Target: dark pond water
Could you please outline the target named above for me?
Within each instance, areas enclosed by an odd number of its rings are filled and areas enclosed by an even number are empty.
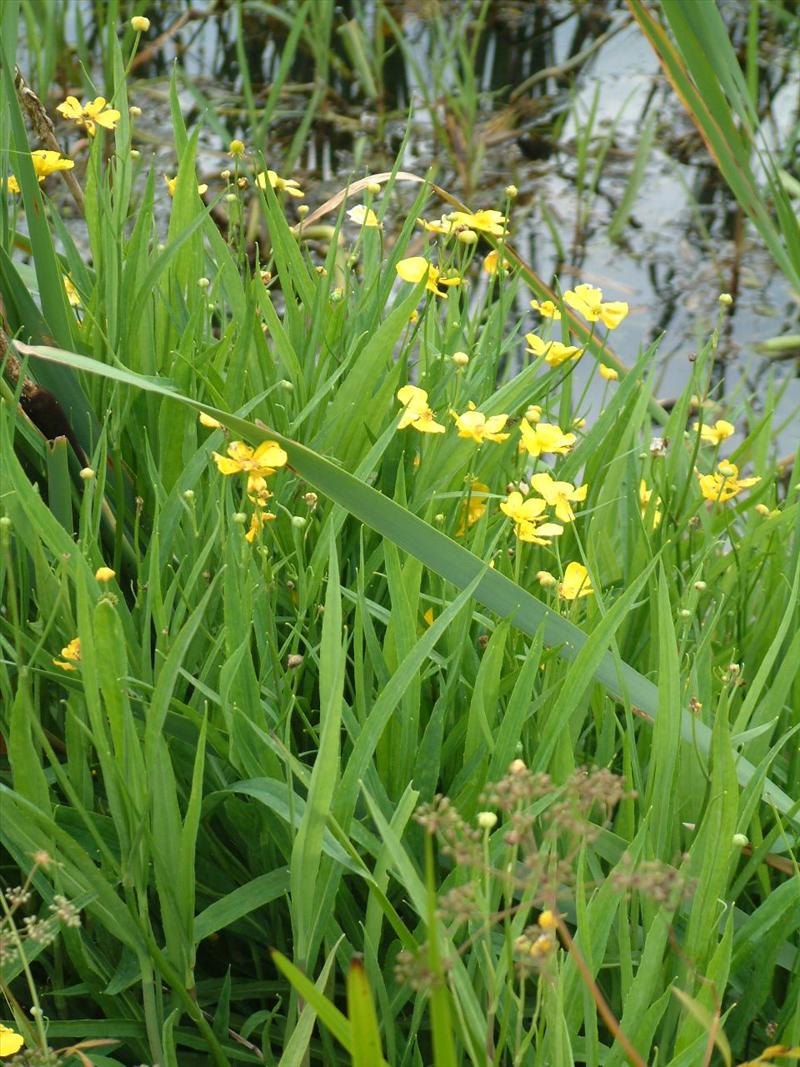
[[[728,291],[736,297],[722,344],[720,395],[764,393],[768,374],[783,382],[778,414],[789,420],[800,404],[797,356],[776,364],[757,351],[759,341],[798,332],[798,300],[744,220],[622,0],[495,0],[485,3],[438,0],[353,0],[336,4],[313,0],[306,16],[314,31],[301,39],[290,65],[262,147],[275,168],[301,178],[312,208],[351,176],[388,167],[403,144],[403,167],[421,174],[436,165],[437,181],[476,207],[502,206],[502,189],[511,181],[521,190],[513,214],[513,243],[546,281],[558,275],[564,287],[580,280],[602,286],[609,299],[627,299],[633,312],[614,336],[614,348],[626,362],[662,331],[659,392],[664,398],[679,393],[689,373],[689,359],[716,320],[718,293]],[[142,167],[175,172],[162,132],[169,115],[168,78],[177,64],[186,121],[206,121],[200,167],[213,177],[226,163],[227,138],[251,134],[241,71],[245,60],[257,109],[263,107],[280,72],[297,3],[173,2],[151,3],[149,41],[170,34],[136,69],[129,84],[130,99],[145,111],[140,123]],[[800,23],[794,3],[760,5],[760,108],[769,138],[788,172],[797,174],[800,52]],[[84,39],[93,48],[93,2],[72,0],[66,4],[66,42]],[[750,0],[729,0],[720,5],[737,48],[744,49]],[[381,50],[382,62],[372,64],[373,83],[359,73],[349,41],[360,40],[370,56]],[[638,167],[640,177],[628,212],[622,207]],[[800,429],[790,425],[781,441],[795,448]],[[300,144],[296,133],[311,109],[312,119]],[[390,27],[391,19],[402,34],[402,49]],[[474,46],[474,63],[458,51]]]

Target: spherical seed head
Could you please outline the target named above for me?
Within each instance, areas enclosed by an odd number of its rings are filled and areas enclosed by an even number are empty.
[[[239,139],[233,139],[229,145],[229,154],[233,157],[237,158],[243,156],[245,149],[244,143]]]

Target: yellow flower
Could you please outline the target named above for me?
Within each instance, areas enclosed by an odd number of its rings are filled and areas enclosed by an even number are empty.
[[[240,441],[232,441],[228,447],[227,458],[215,452],[211,453],[221,474],[228,476],[239,473],[262,478],[274,474],[276,469],[285,465],[288,459],[287,453],[274,441],[264,441],[255,449]]]
[[[587,284],[580,284],[573,290],[567,290],[564,294],[564,301],[590,322],[602,321],[609,330],[616,329],[628,314],[629,308],[626,302],[602,302],[602,290]]]
[[[411,257],[398,262],[396,266],[396,272],[401,279],[412,284],[417,284],[427,275],[426,289],[441,297],[447,297],[447,291],[440,291],[439,286],[447,287],[461,285],[461,277],[443,277],[439,269],[431,264],[423,257]]]
[[[507,218],[499,211],[494,209],[484,209],[474,213],[469,212],[455,211],[446,216],[451,225],[451,229],[459,227],[466,227],[472,230],[488,233],[494,236],[502,236],[506,231]]]
[[[488,486],[478,481],[473,481],[467,498],[462,505],[462,514],[460,526],[456,532],[456,536],[463,536],[467,528],[475,524],[486,511],[488,497],[490,490]]]
[[[105,583],[110,582],[115,577],[116,573],[112,568],[105,566],[100,566],[95,573],[95,579],[100,582]]]
[[[0,1057],[14,1056],[24,1044],[24,1040],[22,1036],[4,1025],[0,1023]]]
[[[445,427],[435,421],[433,412],[428,405],[428,395],[426,391],[412,385],[406,385],[398,391],[397,398],[404,407],[397,428],[401,430],[410,426],[422,433],[445,433]]]
[[[508,419],[508,414],[500,414],[488,417],[481,412],[472,408],[461,415],[451,411],[455,419],[459,437],[473,440],[480,445],[486,440],[500,443],[508,439],[510,434],[501,432]]]
[[[426,231],[446,235],[451,235],[463,229],[488,233],[494,236],[501,236],[508,231],[504,228],[508,220],[500,211],[492,209],[486,209],[473,213],[469,212],[457,211],[444,215],[440,219],[429,222],[421,218],[417,220]]]
[[[543,422],[531,426],[527,419],[523,418],[520,424],[521,438],[519,446],[521,451],[527,451],[530,456],[537,457],[544,453],[566,455],[576,443],[576,435],[572,433],[565,433],[556,425]]]
[[[649,503],[653,493],[653,489],[648,489],[646,481],[642,479],[639,486],[639,500],[641,516],[644,519],[647,515]],[[653,513],[652,522],[652,528],[654,529],[660,524],[662,517],[662,513],[660,507],[660,500],[657,498]]]
[[[369,228],[378,228],[380,224],[376,214],[372,209],[368,208],[364,205],[357,205],[345,212],[349,219],[358,225]]]
[[[700,432],[701,438],[703,442],[717,446],[724,440],[735,434],[735,426],[731,423],[724,420],[719,420],[712,426],[702,424],[695,422],[692,428],[694,432]]]
[[[61,655],[65,660],[52,659],[53,664],[67,671],[72,671],[76,670],[75,663],[80,662],[81,658],[81,650],[79,637],[74,637],[61,651]]]
[[[497,273],[499,260],[499,254],[498,250],[494,249],[483,258],[483,270],[488,274],[493,275]],[[503,271],[507,272],[511,270],[513,266],[512,262],[504,258],[502,262],[502,267]]]
[[[538,357],[544,357],[545,362],[552,367],[556,367],[570,359],[577,361],[583,353],[583,349],[577,346],[569,346],[557,341],[544,341],[533,333],[529,333],[524,336],[528,346],[527,351]]]
[[[532,299],[530,303],[531,308],[546,317],[557,321],[561,319],[561,312],[559,308],[554,302],[547,300],[542,302]]]
[[[572,600],[594,594],[586,567],[577,562],[570,562],[566,568],[563,580],[560,584],[558,591],[560,596],[565,599]]]
[[[284,192],[288,195],[297,198],[301,198],[305,195],[297,180],[291,178],[287,179],[282,178],[274,170],[269,170],[259,173],[256,177],[256,183],[261,189],[265,189],[267,181],[274,190]]]
[[[69,304],[74,307],[81,307],[81,300],[77,289],[69,277],[65,275],[63,278],[63,283]]]
[[[174,197],[177,185],[178,176],[177,175],[171,178],[164,174],[164,179],[167,186],[170,197]],[[197,185],[197,191],[198,195],[202,195],[208,190],[208,185],[204,183]]]
[[[718,464],[716,473],[702,475],[698,471],[699,486],[703,497],[707,500],[717,502],[725,502],[737,496],[741,491],[754,485],[762,479],[758,476],[749,478],[739,479],[739,469],[735,464],[724,461]]]
[[[245,152],[245,143],[239,139],[233,139],[229,145],[229,155],[233,158],[241,158]]]
[[[554,506],[556,517],[563,522],[574,522],[575,515],[571,506],[571,502],[581,502],[585,500],[588,489],[588,484],[577,487],[568,482],[556,481],[548,473],[538,473],[531,478],[531,485],[545,500],[549,506]]]
[[[618,371],[614,368],[600,363],[599,370],[600,376],[607,381],[616,381],[619,377]]]
[[[549,522],[541,523],[547,505],[544,500],[533,497],[524,498],[520,492],[513,490],[500,505],[501,510],[515,523],[515,533],[520,541],[548,546],[552,537],[563,534],[563,526]]]
[[[275,520],[276,516],[273,513],[265,511],[255,511],[251,518],[250,526],[245,536],[247,542],[252,544],[258,532],[262,529],[266,522]]]
[[[30,153],[36,176],[39,183],[43,182],[45,178],[58,171],[71,170],[75,165],[73,160],[64,157],[58,152],[46,150],[36,150]],[[19,194],[21,190],[17,180],[13,174],[8,176],[7,187],[9,193]]]
[[[108,107],[106,99],[101,97],[82,105],[75,96],[68,96],[62,104],[58,105],[57,109],[64,117],[72,120],[79,126],[85,128],[90,137],[95,137],[97,125],[113,131],[121,116],[118,110]]]
[[[541,420],[542,414],[542,408],[538,405],[529,405],[525,412],[524,418],[528,420],[531,423],[537,423]]]
[[[138,33],[143,33],[148,31],[150,27],[150,19],[144,16],[133,16],[130,23],[133,30]]]

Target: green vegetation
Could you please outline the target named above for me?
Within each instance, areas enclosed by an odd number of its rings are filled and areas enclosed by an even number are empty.
[[[136,59],[152,35],[143,5],[96,4],[98,42],[79,41],[86,92],[57,111],[51,93],[68,4],[55,5],[39,27],[33,2],[0,4],[0,359],[0,740],[0,1055],[5,1063],[184,1066],[253,1064],[375,1067],[784,1063],[800,1058],[800,872],[795,859],[800,818],[800,463],[780,456],[779,378],[722,402],[717,361],[733,300],[723,292],[676,401],[658,401],[658,342],[623,351],[614,334],[630,310],[610,281],[540,279],[515,244],[516,188],[482,200],[475,57],[490,4],[439,41],[460,81],[427,82],[432,115],[442,93],[456,101],[471,154],[456,153],[460,196],[396,165],[320,198],[294,168],[327,79],[343,54],[383,123],[387,57],[355,20],[337,24],[333,3],[259,5],[286,24],[287,44],[272,89],[260,98],[247,71],[243,3],[237,42],[249,134],[208,111],[187,128],[177,72],[168,97],[178,168],[166,177],[134,154],[137,115],[127,96]],[[790,286],[800,270],[791,186],[750,110],[753,68],[741,72],[721,25],[665,2],[673,81],[701,92],[695,122],[721,132],[719,168]],[[313,99],[280,164],[262,149],[298,48],[315,68]],[[233,143],[213,182],[198,162],[207,128]],[[582,213],[601,168],[586,132],[580,147]],[[638,156],[614,225],[622,233],[643,179]],[[15,79],[15,45],[26,22],[31,90]],[[379,4],[387,53],[405,46],[389,5]],[[668,49],[667,29],[634,0],[634,17]],[[707,70],[690,36],[709,42]]]

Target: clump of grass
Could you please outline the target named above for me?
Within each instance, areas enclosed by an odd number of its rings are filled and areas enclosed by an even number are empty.
[[[541,281],[514,248],[515,189],[500,202],[465,205],[415,174],[372,174],[331,200],[295,216],[302,176],[274,170],[252,145],[235,146],[227,175],[199,182],[196,131],[187,131],[173,84],[174,186],[151,169],[136,185],[123,53],[110,36],[108,103],[88,93],[68,109],[82,125],[56,129],[74,147],[90,260],[50,194],[59,173],[41,174],[7,63],[0,135],[4,206],[0,522],[3,862],[13,887],[42,847],[52,859],[52,886],[32,875],[43,898],[80,902],[81,925],[4,960],[1,978],[18,1023],[41,1005],[31,1050],[72,1040],[68,1053],[104,1064],[582,1062],[709,1062],[715,1047],[743,1057],[798,1036],[793,836],[796,829],[798,465],[777,462],[772,406],[720,405],[711,384],[728,298],[717,307],[718,324],[686,368],[685,389],[669,412],[653,396],[657,347],[614,352],[614,329],[633,309],[587,281],[570,288]],[[595,416],[574,371],[594,363],[601,402]],[[398,215],[396,189],[405,180],[420,190],[411,212]],[[28,883],[5,900],[17,909]]]

